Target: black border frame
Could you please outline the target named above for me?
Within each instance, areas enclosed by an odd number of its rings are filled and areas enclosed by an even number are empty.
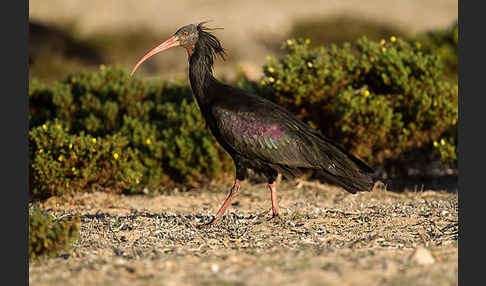
[[[29,1],[4,1],[0,11],[2,11],[2,22],[0,26],[2,38],[2,67],[3,74],[2,79],[2,101],[0,115],[0,122],[2,122],[2,169],[2,189],[3,193],[1,218],[3,229],[1,237],[2,245],[6,252],[2,257],[5,263],[2,269],[2,281],[14,285],[28,285],[28,180],[28,86],[29,82],[28,75],[29,71],[28,60],[28,35]]]

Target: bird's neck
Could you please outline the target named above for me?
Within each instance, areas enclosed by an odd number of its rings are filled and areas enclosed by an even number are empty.
[[[210,88],[221,83],[214,78],[212,69],[213,63],[213,59],[209,51],[205,51],[205,47],[197,46],[196,47],[192,55],[189,56],[189,77],[192,90],[196,98],[199,105],[202,109],[210,102],[213,95]]]

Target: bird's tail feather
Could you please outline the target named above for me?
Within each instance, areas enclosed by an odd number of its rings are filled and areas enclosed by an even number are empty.
[[[373,187],[375,182],[371,175],[365,174],[361,174],[357,176],[337,176],[330,173],[325,170],[320,169],[316,171],[316,176],[321,178],[328,182],[339,186],[343,188],[347,191],[351,193],[361,192],[366,191],[371,191]]]
[[[313,141],[316,147],[314,150],[318,150],[317,153],[320,158],[326,158],[322,162],[324,163],[317,173],[330,182],[342,187],[352,193],[367,191],[371,191],[374,185],[375,181],[371,174],[375,171],[358,158],[348,152],[338,144],[329,140],[322,136],[317,140]],[[332,169],[329,165],[330,161],[331,163]]]

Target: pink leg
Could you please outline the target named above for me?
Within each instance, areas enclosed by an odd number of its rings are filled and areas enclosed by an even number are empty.
[[[215,223],[216,221],[220,219],[226,210],[234,196],[237,194],[240,188],[240,181],[237,179],[236,179],[234,184],[230,190],[228,197],[226,199],[220,208],[215,216],[207,225],[211,225]]]
[[[273,214],[272,218],[274,217],[278,217],[279,215],[279,211],[277,199],[277,191],[276,182],[272,182],[274,183],[268,184],[271,194],[272,208]]]

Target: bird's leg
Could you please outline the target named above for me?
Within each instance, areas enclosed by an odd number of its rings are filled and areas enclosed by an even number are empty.
[[[277,197],[277,190],[276,181],[272,181],[274,182],[268,184],[268,186],[270,190],[271,195],[272,207],[273,214],[272,219],[275,218],[279,218],[279,211]]]
[[[230,204],[230,203],[233,198],[238,192],[240,188],[240,180],[236,179],[235,180],[234,184],[231,189],[228,196],[220,208],[215,216],[207,225],[212,225],[221,218],[223,214],[227,208]]]

